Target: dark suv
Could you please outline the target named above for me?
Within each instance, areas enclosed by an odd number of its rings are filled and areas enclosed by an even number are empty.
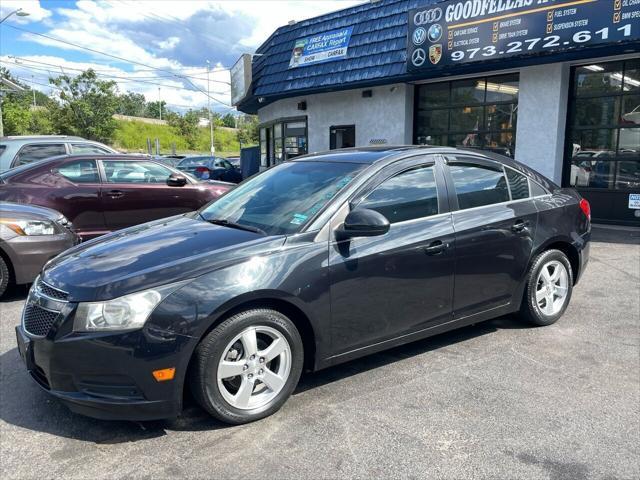
[[[442,332],[514,312],[535,326],[555,323],[568,307],[573,288],[587,265],[590,230],[589,204],[572,189],[563,189],[523,165],[495,154],[448,148],[388,148],[333,151],[296,158],[258,174],[199,211],[130,228],[74,248],[47,264],[30,293],[17,334],[19,349],[29,372],[40,385],[75,411],[100,418],[151,419],[179,415],[185,388],[190,388],[198,402],[215,417],[230,423],[243,423],[267,416],[280,408],[294,390],[303,369],[316,370]]]

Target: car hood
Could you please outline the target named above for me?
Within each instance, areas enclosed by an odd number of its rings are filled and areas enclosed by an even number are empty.
[[[105,300],[153,287],[196,277],[218,268],[240,262],[249,257],[268,253],[281,247],[285,240],[284,236],[270,237],[251,232],[211,224],[200,220],[193,213],[144,224],[100,237],[71,249],[54,259],[46,265],[41,278],[50,285],[69,293],[69,301],[86,301]]]
[[[55,210],[43,207],[9,202],[0,202],[0,216],[4,218],[9,218],[23,220],[41,220],[45,219],[53,221],[56,221],[63,217],[61,213]]]

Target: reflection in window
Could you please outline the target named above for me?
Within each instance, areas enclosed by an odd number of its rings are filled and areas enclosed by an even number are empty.
[[[569,177],[568,184],[577,187],[607,189],[632,189],[637,183],[636,174],[640,159],[640,60],[631,60],[587,65],[575,68],[573,91],[570,108],[571,117],[567,149],[570,165],[567,170]]]
[[[505,168],[509,184],[511,195],[512,200],[525,199],[529,197],[529,185],[528,178],[524,175],[510,168]]]
[[[56,169],[56,173],[64,177],[74,183],[100,183],[97,169],[96,162],[92,160],[83,160],[64,164]]]
[[[376,210],[387,218],[390,223],[395,223],[434,215],[438,213],[438,205],[436,185],[433,166],[425,166],[403,172],[385,181],[373,190],[358,206],[364,208]]]
[[[429,145],[446,145],[456,147],[472,147],[486,149],[502,154],[512,156],[515,150],[515,133],[517,120],[518,74],[504,75],[432,84],[419,85],[417,89],[417,104],[415,126],[415,143]]]
[[[458,200],[458,205],[460,209],[465,209],[509,201],[509,194],[505,177],[503,171],[479,165],[461,163],[449,165],[450,170]]]

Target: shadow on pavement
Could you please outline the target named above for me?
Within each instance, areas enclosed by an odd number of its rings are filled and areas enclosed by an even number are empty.
[[[114,444],[132,442],[164,436],[169,431],[208,431],[225,428],[242,428],[224,425],[211,417],[186,394],[184,411],[177,419],[149,422],[126,422],[97,420],[71,413],[64,405],[44,392],[27,374],[16,347],[0,355],[0,368],[2,383],[0,390],[0,419],[9,424],[31,430],[98,444]],[[294,395],[355,375],[440,348],[494,332],[501,329],[529,328],[513,317],[507,316],[414,342],[321,371],[304,375]]]
[[[0,298],[0,304],[10,302],[22,300],[26,300],[29,291],[30,285],[10,285],[7,289],[4,295]]]
[[[601,225],[593,225],[591,239],[594,242],[608,243],[621,244],[640,245],[640,228],[628,227],[613,227]]]

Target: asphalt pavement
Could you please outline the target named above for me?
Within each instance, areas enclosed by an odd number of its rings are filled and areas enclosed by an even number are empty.
[[[637,479],[640,473],[640,231],[595,229],[591,261],[564,317],[552,327],[534,328],[522,324],[514,317],[504,317],[394,349],[314,374],[306,374],[295,394],[278,414],[250,425],[230,427],[217,423],[191,402],[177,420],[143,423],[99,421],[75,415],[39,389],[26,373],[17,353],[13,328],[18,323],[27,288],[15,288],[0,303],[0,476],[5,479],[56,478],[188,477],[193,478],[408,478]]]

